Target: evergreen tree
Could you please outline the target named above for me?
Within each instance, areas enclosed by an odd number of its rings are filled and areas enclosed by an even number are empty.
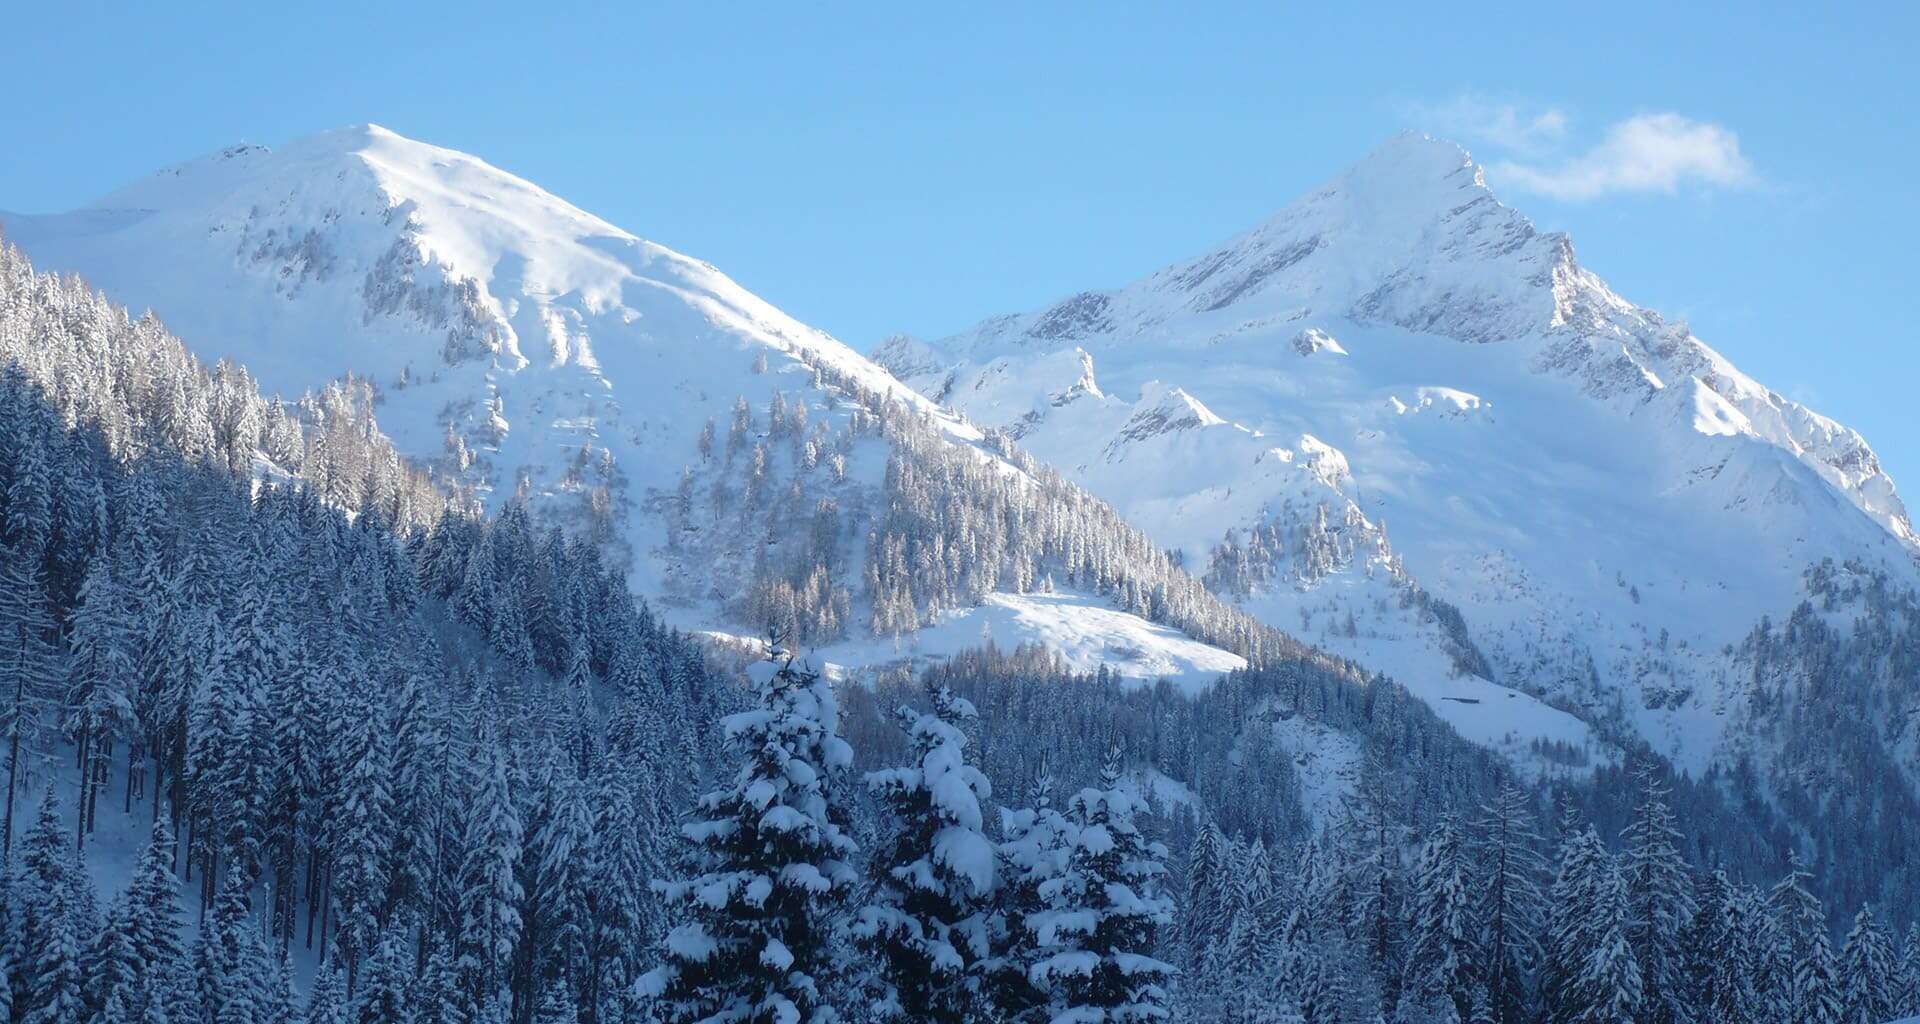
[[[1111,750],[1098,788],[1084,789],[1069,801],[1069,814],[1075,828],[1065,871],[1041,887],[1047,908],[1027,922],[1046,955],[1030,968],[1030,976],[1047,993],[1054,1020],[1094,1023],[1155,1020],[1165,1016],[1169,996],[1165,986],[1174,968],[1152,956],[1158,930],[1172,921],[1172,903],[1159,894],[1165,848],[1142,835],[1133,818],[1147,808],[1131,789],[1121,785],[1118,750]]]
[[[1228,842],[1215,823],[1209,819],[1200,829],[1190,846],[1185,881],[1180,947],[1183,960],[1189,966],[1196,965],[1218,936],[1223,922],[1231,916],[1224,910],[1230,867]]]
[[[460,872],[460,951],[457,961],[473,1006],[486,1005],[497,998],[505,982],[510,959],[520,939],[522,924],[520,908],[525,892],[514,870],[522,851],[522,825],[513,797],[510,771],[489,716],[483,716],[476,742],[478,759],[466,817],[465,852]]]
[[[897,714],[909,740],[909,764],[867,774],[868,787],[893,815],[893,834],[873,853],[873,894],[851,928],[854,940],[876,962],[876,1015],[884,1019],[951,1024],[971,1020],[979,1009],[982,966],[990,954],[990,905],[997,885],[996,850],[984,833],[983,803],[992,798],[987,778],[966,759],[967,739],[960,724],[978,717],[972,704],[943,687],[931,689],[929,713],[901,707]]]
[[[1738,921],[1737,895],[1723,870],[1707,874],[1697,886],[1697,909],[1681,935],[1679,944],[1685,986],[1685,1002],[1691,1021],[1701,1021],[1716,1013],[1737,1023],[1742,1017],[1746,1001],[1743,991],[1747,981],[1743,967],[1747,955]]]
[[[590,963],[582,987],[582,1004],[592,1009],[593,1023],[618,1019],[618,1007],[642,969],[641,958],[659,937],[660,925],[656,902],[647,884],[659,868],[654,836],[665,828],[654,802],[659,784],[643,762],[632,769],[633,785],[626,783],[627,771],[608,769],[597,786],[594,801],[594,849],[591,860],[593,874],[586,893],[590,929],[589,946]]]
[[[1848,1024],[1883,1024],[1897,1018],[1894,995],[1896,965],[1889,935],[1879,925],[1870,909],[1863,906],[1856,916],[1843,948],[1839,969],[1839,988],[1842,1010],[1841,1019]]]
[[[302,1018],[299,1007],[294,965],[289,954],[283,953],[278,959],[264,1012],[258,1019],[261,1024],[299,1024]]]
[[[60,716],[61,732],[77,749],[82,771],[76,830],[82,844],[91,827],[97,792],[105,783],[110,745],[133,730],[132,695],[140,686],[134,661],[136,636],[124,592],[111,573],[111,559],[97,558],[90,563],[79,592],[80,602],[69,627],[69,681]]]
[[[308,1002],[305,1024],[348,1024],[350,1019],[343,973],[337,961],[330,957],[318,970]]]
[[[1770,890],[1767,897],[1768,928],[1761,955],[1766,972],[1758,984],[1760,995],[1775,1011],[1790,1014],[1796,1021],[1821,1022],[1837,1014],[1837,994],[1825,910],[1807,887],[1811,877],[1796,851],[1790,851],[1788,871]],[[1816,943],[1825,947],[1825,963],[1820,963]],[[1825,1003],[1831,1001],[1835,1006],[1831,1013]]]
[[[348,716],[334,760],[346,772],[340,788],[342,798],[333,826],[338,837],[333,892],[339,906],[339,943],[352,978],[360,960],[371,954],[386,923],[384,911],[390,876],[390,844],[395,828],[392,812],[391,736],[387,717],[376,698],[365,692],[349,696]]]
[[[412,1008],[410,1000],[412,956],[397,929],[384,933],[376,940],[371,954],[362,968],[347,1018],[353,1024],[392,1024],[411,1020]]]
[[[0,639],[0,730],[5,742],[7,786],[3,820],[0,824],[0,864],[11,860],[18,795],[25,780],[26,760],[36,748],[40,715],[53,700],[62,666],[52,641],[55,627],[37,554],[25,544],[0,545]]]
[[[1688,869],[1678,847],[1683,840],[1667,802],[1668,792],[1650,763],[1637,768],[1635,778],[1639,795],[1633,820],[1623,834],[1624,850],[1621,871],[1627,887],[1630,911],[1629,939],[1642,980],[1643,1000],[1639,1015],[1640,1024],[1674,1024],[1685,1019],[1685,982],[1679,934],[1696,911]]]
[[[1464,843],[1453,818],[1444,816],[1422,847],[1409,890],[1410,927],[1401,998],[1417,1006],[1451,1003],[1457,1016],[1463,1020],[1470,1016],[1476,980],[1469,870]]]
[[[571,763],[548,762],[544,814],[538,820],[526,852],[531,864],[522,948],[528,951],[527,975],[519,983],[530,1005],[533,994],[558,986],[585,973],[592,928],[587,890],[597,870],[590,860],[594,849],[593,814],[582,783],[574,776]]]
[[[1797,1024],[1838,1024],[1842,1019],[1843,1007],[1840,988],[1839,971],[1824,927],[1812,932],[1806,941],[1805,954],[1792,962],[1792,982],[1794,998],[1793,1021]]]
[[[1539,852],[1540,838],[1532,828],[1526,793],[1511,784],[1502,787],[1494,802],[1484,807],[1477,822],[1473,854],[1476,862],[1478,939],[1475,958],[1478,975],[1486,992],[1486,1010],[1496,1024],[1520,1024],[1533,1020],[1529,980],[1540,959],[1539,934],[1545,913],[1545,900],[1539,882],[1546,870]]]
[[[664,962],[640,980],[641,991],[655,1000],[668,1020],[678,1022],[721,1020],[766,1024],[828,1021],[833,1017],[834,919],[856,876],[849,862],[856,845],[844,832],[833,779],[851,763],[851,750],[838,734],[838,708],[830,686],[814,673],[794,668],[791,657],[775,643],[769,661],[759,672],[759,707],[726,718],[726,736],[742,762],[732,783],[701,798],[698,818],[683,828],[693,877],[660,887],[678,922],[663,941]]]
[[[1569,825],[1550,899],[1551,910],[1542,984],[1552,1024],[1630,1024],[1639,1008],[1642,993],[1639,972],[1627,939],[1629,920],[1625,884],[1598,835],[1589,827],[1577,830]]]
[[[1910,926],[1903,940],[1900,958],[1897,964],[1891,988],[1895,1004],[1895,1017],[1920,1016],[1920,921]]]
[[[16,941],[14,1012],[21,1024],[82,1024],[86,1012],[82,951],[83,936],[89,931],[83,904],[86,879],[70,856],[52,786],[42,797],[34,824],[23,837],[21,871],[14,889]]]
[[[1046,994],[1033,981],[1028,970],[1045,955],[1032,924],[1047,910],[1046,890],[1065,873],[1075,827],[1052,804],[1053,781],[1044,764],[1030,790],[1031,807],[1002,811],[1002,839],[998,846],[1000,886],[997,918],[993,931],[993,951],[985,972],[989,1002],[996,1017],[1011,1022],[1045,1018]]]
[[[224,878],[210,912],[205,917],[193,954],[193,973],[202,1011],[212,1024],[249,1024],[265,1012],[271,998],[271,980],[259,932],[252,919],[248,879],[236,870]]]
[[[470,1024],[466,1008],[467,1001],[460,990],[458,975],[452,955],[444,944],[436,944],[428,956],[410,999],[416,1013],[415,1024]]]

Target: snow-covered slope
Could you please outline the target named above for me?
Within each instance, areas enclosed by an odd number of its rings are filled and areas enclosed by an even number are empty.
[[[1571,243],[1498,202],[1458,146],[1411,134],[1397,138],[1267,222],[1211,252],[1116,290],[1084,292],[1032,313],[997,317],[946,340],[887,339],[874,356],[898,376],[982,426],[1000,428],[1112,504],[1250,611],[1313,642],[1395,675],[1470,736],[1567,740],[1567,720],[1535,696],[1610,728],[1627,728],[1694,769],[1726,752],[1724,730],[1736,689],[1727,654],[1765,616],[1780,617],[1802,600],[1806,566],[1824,557],[1856,558],[1912,581],[1917,537],[1892,483],[1860,435],[1758,384],[1678,324],[1623,300],[1575,260]]]
[[[747,447],[766,446],[782,461],[789,446],[771,440],[766,411],[776,402],[806,434],[790,448],[843,449],[845,473],[818,469],[821,490],[846,507],[869,501],[885,470],[885,453],[851,429],[860,414],[851,390],[888,394],[931,415],[936,409],[863,356],[754,296],[712,266],[641,239],[480,160],[363,124],[277,147],[240,146],[168,169],[69,214],[0,216],[0,227],[44,269],[80,272],[118,301],[152,309],[203,358],[241,362],[267,390],[296,394],[352,372],[380,389],[379,421],[399,446],[493,503],[524,493],[629,551],[634,584],[687,626],[711,627],[735,617],[756,538],[742,535],[730,549],[683,545],[669,534],[668,513],[686,467],[702,465],[701,434],[716,422],[723,447],[744,402]],[[1136,673],[1201,678],[1231,656],[1203,645],[1158,645],[1163,629],[1114,611],[1120,629],[1167,656],[1139,660]],[[1059,633],[1045,616],[1005,613],[994,620],[1003,645]],[[951,442],[970,446],[979,432],[949,415],[935,421]],[[858,591],[860,537],[841,538],[849,554],[842,578]],[[726,471],[744,477],[750,453],[727,452]],[[1085,604],[1081,614],[1107,613],[1097,598],[1060,598]]]

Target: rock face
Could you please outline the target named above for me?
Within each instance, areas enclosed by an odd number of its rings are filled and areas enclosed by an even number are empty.
[[[1739,729],[1736,647],[1768,616],[1780,620],[1807,596],[1805,570],[1823,559],[1854,560],[1911,586],[1917,537],[1893,485],[1860,435],[1754,382],[1680,324],[1623,300],[1576,261],[1571,243],[1498,202],[1469,156],[1453,144],[1405,134],[1261,225],[1206,254],[1110,292],[1084,292],[1036,312],[994,318],[940,341],[891,338],[874,356],[903,379],[981,425],[1001,428],[1119,509],[1247,609],[1314,642],[1400,677],[1464,731],[1553,730],[1564,724],[1448,699],[1465,670],[1570,710],[1618,735],[1635,734],[1694,769],[1753,749]],[[1085,365],[1099,381],[1070,404],[1052,400]]]

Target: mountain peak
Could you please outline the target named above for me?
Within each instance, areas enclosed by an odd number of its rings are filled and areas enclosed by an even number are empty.
[[[1471,156],[1456,143],[1408,131],[1389,139],[1328,182],[1257,226],[1193,260],[1177,264],[1115,292],[1081,293],[1029,318],[1000,319],[982,326],[997,337],[1016,330],[1037,342],[1125,336],[1188,314],[1216,315],[1238,324],[1310,311],[1410,326],[1471,341],[1493,341],[1547,329],[1555,319],[1556,299],[1551,284],[1572,262],[1571,250],[1562,236],[1541,234],[1525,216],[1497,202]]]
[[[1394,135],[1354,163],[1342,174],[1340,180],[1364,185],[1411,184],[1421,182],[1452,182],[1456,175],[1467,171],[1466,180],[1474,187],[1485,189],[1484,177],[1468,151],[1457,143],[1408,129]]]

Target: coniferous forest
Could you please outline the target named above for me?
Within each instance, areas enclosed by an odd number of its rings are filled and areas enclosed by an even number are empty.
[[[200,364],[150,316],[134,320],[76,279],[37,274],[18,251],[0,247],[0,735],[6,791],[0,835],[0,1019],[17,1024],[527,1024],[929,1022],[1552,1022],[1556,1024],[1874,1024],[1920,1013],[1920,924],[1901,892],[1808,868],[1795,837],[1735,780],[1685,778],[1649,755],[1575,779],[1525,778],[1454,734],[1396,684],[1256,632],[1149,552],[1129,571],[1121,540],[1083,547],[1071,524],[1015,561],[1020,575],[1092,570],[1144,612],[1223,637],[1253,662],[1198,694],[1072,672],[1046,650],[981,648],[925,670],[850,682],[816,673],[787,627],[749,667],[662,623],[590,537],[571,536],[517,500],[493,513],[409,465],[377,431],[371,388],[352,379],[290,403],[264,399],[242,366]],[[968,489],[1002,500],[970,464],[937,461],[894,421],[896,501],[870,539],[878,564],[910,562],[947,531],[992,548],[950,493]],[[1314,729],[1357,751],[1352,791],[1316,811],[1295,761],[1271,741],[1276,728]],[[904,590],[910,572],[880,568],[870,581],[877,632],[957,597]]]

